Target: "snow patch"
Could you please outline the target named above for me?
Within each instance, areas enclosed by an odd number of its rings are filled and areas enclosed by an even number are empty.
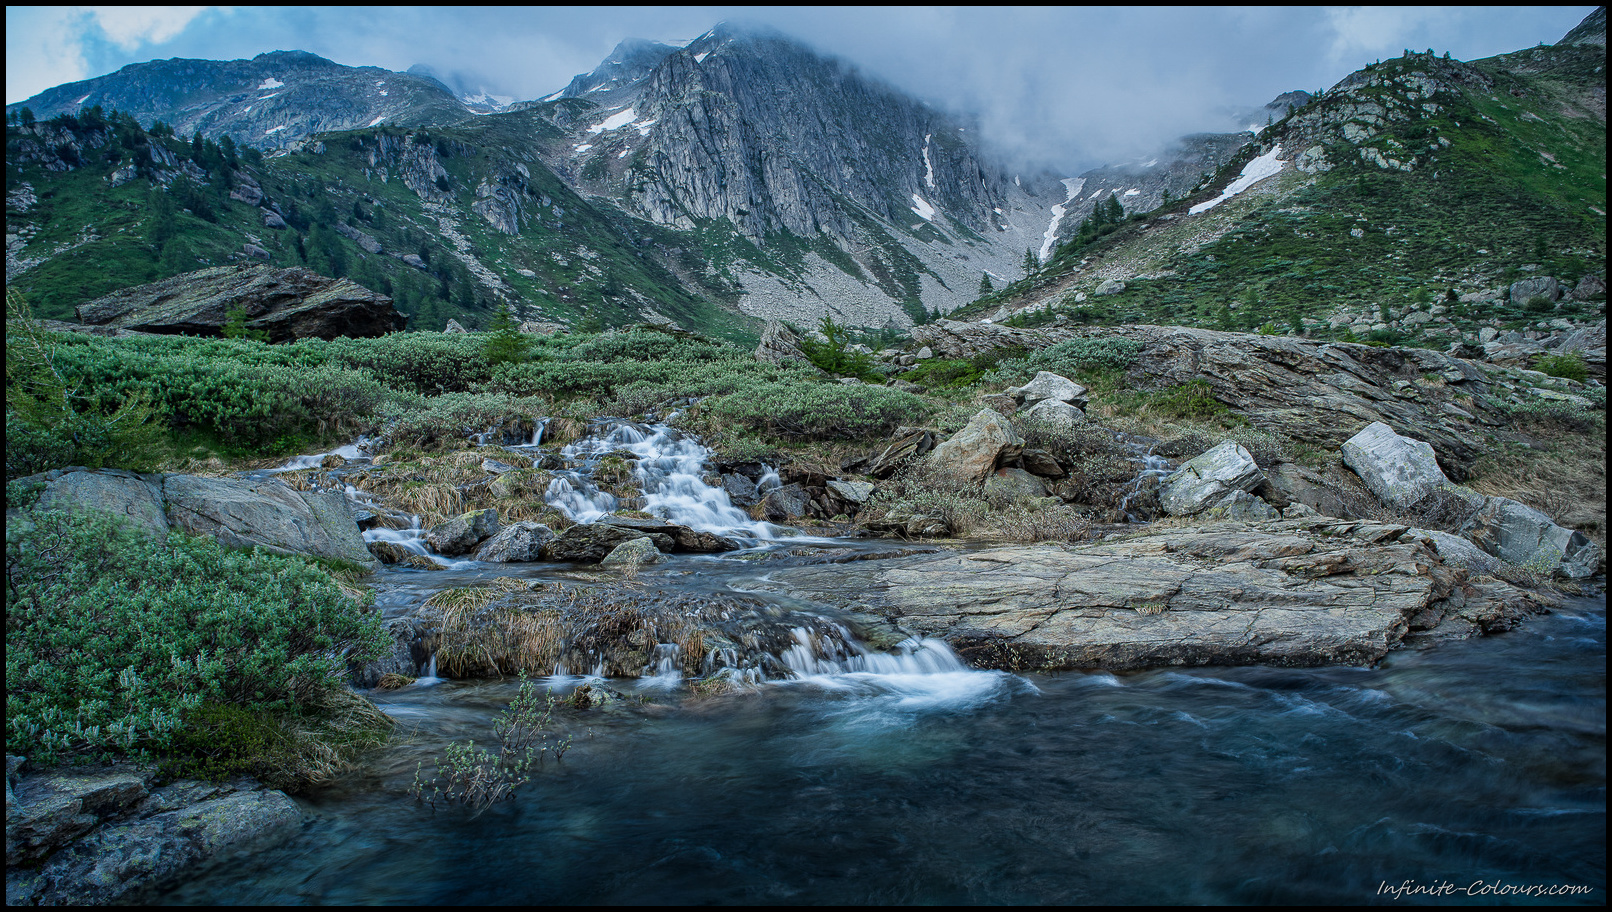
[[[641,136],[646,137],[649,135],[651,127],[659,121],[653,119],[641,122],[632,124],[640,133]]]
[[[268,95],[260,96],[259,101],[266,100],[270,99],[277,96],[283,93],[276,92]]]
[[[250,105],[243,109],[242,114],[249,114],[253,106]]]
[[[618,159],[623,159],[629,155],[631,151],[630,149],[625,149],[617,155]]]
[[[911,196],[914,202],[914,206],[910,208],[922,218],[928,221],[933,221],[936,210],[916,193]]]
[[[280,125],[269,129],[265,131],[265,135],[268,135],[282,131],[288,128],[284,125]]]
[[[936,189],[936,185],[934,177],[934,171],[930,155],[930,142],[932,134],[926,134],[925,141],[925,146],[923,152],[923,157],[926,168],[926,184],[932,190]]]
[[[283,87],[286,84],[272,77],[267,77],[255,89],[259,91]]]
[[[580,144],[574,149],[575,153],[580,153],[588,151],[593,147],[592,144]]]
[[[1149,168],[1157,165],[1158,161],[1156,158],[1147,162],[1143,163],[1142,167]]]
[[[588,132],[592,134],[598,134],[605,131],[613,131],[633,122],[637,116],[635,111],[631,106],[621,111],[608,117],[599,123],[589,127]]]
[[[373,120],[366,126],[371,127],[379,125],[385,120],[385,115],[380,115]]]
[[[1198,214],[1213,208],[1222,202],[1242,192],[1261,180],[1279,173],[1284,163],[1279,158],[1282,146],[1278,143],[1270,152],[1256,158],[1245,166],[1240,176],[1234,181],[1216,198],[1193,206],[1189,210],[1189,214]]]
[[[84,101],[88,99],[93,92],[86,95],[74,102],[75,105],[82,105]]]
[[[1083,188],[1085,178],[1066,178],[1061,180],[1066,188],[1066,197],[1064,204],[1051,206],[1052,218],[1044,235],[1043,244],[1037,258],[1042,262],[1046,261],[1056,241],[1057,230],[1066,211],[1066,204],[1075,199]]]
[[[1140,190],[1133,188],[1126,191],[1123,195],[1127,197],[1140,194]]]
[[[544,97],[539,101],[544,102],[552,101],[560,97],[563,93],[563,89]]]
[[[705,58],[709,56],[710,52],[706,51],[695,55],[694,59],[696,63],[702,63]]]

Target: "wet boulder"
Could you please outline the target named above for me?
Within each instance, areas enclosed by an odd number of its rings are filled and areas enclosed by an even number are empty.
[[[736,550],[742,547],[738,542],[713,533],[694,530],[690,527],[657,518],[633,517],[617,515],[601,517],[600,522],[623,528],[636,530],[643,534],[665,536],[671,544],[661,550],[684,553],[716,553]]]
[[[448,556],[468,554],[479,544],[501,531],[496,509],[488,508],[460,515],[434,527],[426,534],[427,543],[439,553]]]
[[[1249,452],[1234,441],[1228,440],[1187,462],[1161,482],[1159,495],[1160,503],[1168,514],[1178,516],[1197,514],[1221,502],[1234,491],[1250,492],[1265,482],[1265,477]]]
[[[530,562],[542,559],[543,547],[556,536],[548,526],[534,521],[520,521],[502,529],[484,542],[476,550],[472,559],[487,562]]]
[[[601,522],[572,526],[550,541],[543,547],[543,556],[549,560],[596,564],[623,543],[638,538],[649,538],[657,548],[670,551],[674,545],[671,537],[660,533],[651,533]]]
[[[811,508],[811,499],[804,487],[797,483],[791,483],[769,491],[762,499],[761,504],[767,521],[778,523],[788,522],[807,516]]]
[[[664,559],[660,551],[648,537],[629,539],[613,549],[598,563],[602,567],[612,567],[635,568],[642,565],[659,563]]]

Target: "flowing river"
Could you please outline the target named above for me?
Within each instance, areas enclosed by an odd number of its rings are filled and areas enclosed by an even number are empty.
[[[969,669],[933,640],[884,654],[851,641],[832,656],[802,640],[778,656],[777,672],[749,691],[704,699],[667,676],[605,682],[629,698],[606,709],[554,713],[555,736],[574,739],[562,761],[548,761],[512,799],[481,813],[417,803],[406,790],[455,740],[491,744],[493,720],[517,691],[515,681],[428,682],[373,697],[400,724],[397,742],[343,781],[298,800],[311,821],[291,843],[225,865],[157,899],[174,904],[454,904],[1383,903],[1428,900],[1427,889],[1452,902],[1541,901],[1605,904],[1605,597],[1576,599],[1510,633],[1393,654],[1378,668],[1287,669],[1262,667],[1015,675]],[[635,583],[649,591],[698,595],[745,590],[771,567],[815,559],[826,549],[895,550],[893,543],[790,539],[779,528],[752,527],[755,549],[723,555],[681,555],[640,571]],[[438,573],[387,568],[375,575],[379,604],[393,615],[440,589],[501,575],[549,579],[598,578],[595,572],[557,565],[460,563]],[[672,518],[706,510],[703,527],[739,533],[738,519],[675,476],[696,476],[688,456],[645,453],[640,465],[666,474],[643,485]],[[563,495],[578,512],[596,505],[584,477],[569,477]],[[542,681],[560,695],[589,679],[555,675]],[[1589,892],[1532,897],[1516,890],[1589,887]],[[653,435],[638,430],[616,441],[641,448]],[[780,611],[812,607],[783,599]]]

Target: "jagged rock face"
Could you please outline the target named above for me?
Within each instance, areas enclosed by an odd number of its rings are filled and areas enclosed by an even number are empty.
[[[645,44],[620,48],[603,67],[574,81],[564,94],[600,103],[593,125],[578,124],[582,144],[615,132],[629,141],[633,162],[623,180],[632,207],[653,221],[690,229],[696,219],[725,219],[756,240],[783,231],[811,238],[822,232],[842,241],[856,236],[856,219],[843,200],[853,201],[889,223],[913,226],[948,217],[975,230],[985,229],[1001,198],[953,122],[915,100],[780,36],[747,34],[723,25],[680,50]],[[635,84],[632,75],[648,70]]]
[[[279,269],[268,266],[224,266],[178,275],[163,281],[121,290],[79,306],[76,311],[81,322],[122,329],[162,334],[220,335],[231,311],[238,308],[246,311],[248,329],[267,331],[273,343],[305,338],[371,337],[403,329],[407,319],[393,307],[392,300],[345,279],[331,279],[301,268]]]
[[[158,119],[170,123],[181,136],[198,132],[215,140],[229,133],[240,143],[265,148],[284,147],[319,132],[355,129],[380,123],[444,125],[473,119],[474,115],[440,83],[430,78],[371,67],[348,67],[302,51],[274,51],[249,60],[215,61],[176,58],[129,65],[113,74],[53,88],[7,109],[29,107],[41,120],[92,105],[124,111],[147,126]]]

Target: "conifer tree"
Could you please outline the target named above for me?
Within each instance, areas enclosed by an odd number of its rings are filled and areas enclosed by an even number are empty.
[[[490,334],[484,346],[483,355],[490,364],[511,363],[524,361],[526,357],[526,337],[520,332],[508,302],[500,301],[491,325]]]

